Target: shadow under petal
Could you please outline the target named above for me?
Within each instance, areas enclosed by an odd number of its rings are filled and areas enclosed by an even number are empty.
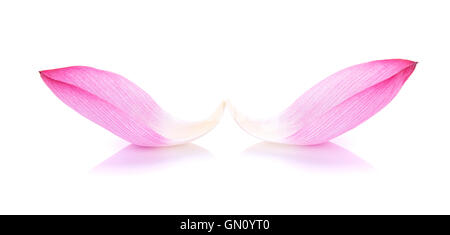
[[[91,173],[99,173],[128,174],[148,172],[149,169],[185,160],[197,158],[208,158],[213,156],[208,150],[194,144],[188,144],[166,147],[143,147],[131,144],[110,157],[92,169]]]
[[[311,146],[302,146],[288,145],[265,142],[261,142],[250,147],[244,151],[244,154],[249,155],[267,156],[286,161],[290,163],[298,164],[301,167],[308,169],[317,169],[345,171],[365,171],[373,169],[372,165],[366,162],[358,156],[342,147],[336,144],[329,142],[323,144]]]

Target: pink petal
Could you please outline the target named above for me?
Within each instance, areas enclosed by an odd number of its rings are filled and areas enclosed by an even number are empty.
[[[302,145],[310,145],[323,143],[338,136],[362,123],[386,106],[397,94],[404,83],[415,69],[416,63],[408,60],[393,59],[387,60],[374,61],[350,67],[333,74],[313,87],[300,97],[286,110],[277,117],[266,120],[252,120],[233,110],[236,121],[240,126],[250,133],[265,140],[282,143]]]
[[[47,85],[59,99],[82,115],[122,138],[137,145],[146,146],[164,146],[184,143],[202,135],[214,127],[219,120],[223,110],[222,104],[214,114],[204,122],[189,123],[176,120],[160,108],[147,93],[125,78],[117,74],[88,67],[75,66],[64,68],[44,71],[40,72],[42,78]]]

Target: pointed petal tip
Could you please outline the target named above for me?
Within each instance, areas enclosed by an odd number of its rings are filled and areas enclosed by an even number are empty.
[[[67,69],[65,68],[55,68],[57,69],[52,69],[40,70],[39,73],[42,78],[45,78],[43,77],[44,75],[46,79],[53,79],[51,75],[53,74],[50,72],[59,70],[63,69]]]
[[[47,71],[49,70],[41,70],[40,72],[39,70],[39,75],[41,79],[46,80],[50,78],[47,76]]]
[[[60,68],[50,69],[40,70],[39,73],[41,74],[45,74],[51,71],[63,69],[70,68],[68,67],[64,68]]]
[[[419,62],[411,60],[403,59],[397,59],[400,60],[405,61],[409,63],[411,67],[412,66],[416,66]]]
[[[64,70],[80,68],[84,68],[96,70],[102,71],[102,70],[87,66],[83,66],[77,65],[76,66],[72,66],[62,67],[52,69],[48,69],[37,71],[41,74],[44,73],[48,73],[52,71]]]
[[[401,62],[405,62],[411,64],[417,64],[418,62],[406,59],[395,58],[393,59],[386,59],[376,60],[367,62],[365,63],[381,62],[394,62],[396,61]]]

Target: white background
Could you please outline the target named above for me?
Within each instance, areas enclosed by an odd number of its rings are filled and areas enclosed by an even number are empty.
[[[450,213],[449,85],[450,31],[450,4],[446,1],[146,1],[78,1],[0,1],[0,99],[1,105],[0,128],[0,213],[95,213],[204,214],[405,213]],[[224,99],[230,99],[241,110],[252,116],[270,116],[279,113],[310,87],[330,74],[349,66],[373,60],[399,58],[419,61],[418,66],[397,97],[382,111],[360,126],[322,146],[298,147],[268,144],[249,136],[236,125],[228,113],[212,132],[188,145],[164,149],[141,148],[133,146],[79,115],[56,98],[40,79],[37,71],[75,65],[84,65],[119,73],[142,87],[167,111],[180,118],[191,120],[205,118]]]

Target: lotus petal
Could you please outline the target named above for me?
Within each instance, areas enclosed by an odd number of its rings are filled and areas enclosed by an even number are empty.
[[[213,128],[219,122],[225,106],[223,102],[212,115],[204,121],[192,122],[187,122],[176,119],[162,109],[155,102],[146,92],[122,76],[110,72],[82,66],[64,68],[41,71],[40,74],[43,80],[56,96],[77,112],[120,137],[134,144],[142,146],[167,146],[185,143],[201,136]]]
[[[263,140],[274,142],[299,145],[312,145],[326,142],[361,124],[386,106],[398,93],[400,89],[412,73],[417,63],[412,61],[399,59],[373,61],[353,66],[340,71],[330,76],[317,84],[301,96],[281,114],[275,117],[262,120],[249,118],[238,111],[230,104],[230,108],[234,118],[240,127],[249,133]]]

